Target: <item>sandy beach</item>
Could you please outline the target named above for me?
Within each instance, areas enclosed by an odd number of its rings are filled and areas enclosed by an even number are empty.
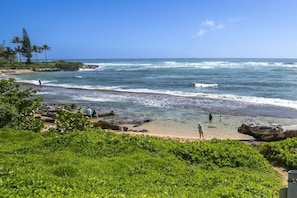
[[[11,69],[7,70],[3,69],[5,70],[0,70],[0,73],[3,74],[17,74],[26,73],[35,72],[33,70],[29,69]]]
[[[251,136],[242,134],[237,132],[238,128],[244,123],[260,123],[266,125],[277,123],[283,126],[288,126],[292,125],[296,123],[296,119],[273,118],[271,117],[262,117],[240,116],[222,115],[222,118],[220,119],[219,115],[214,114],[214,119],[209,122],[206,116],[204,120],[197,120],[195,119],[183,121],[179,120],[154,120],[150,122],[144,123],[142,125],[135,127],[132,125],[122,125],[129,128],[131,134],[141,134],[162,137],[169,138],[173,138],[190,141],[195,141],[200,140],[198,131],[197,126],[199,121],[203,126],[204,130],[204,140],[219,139],[228,139],[246,141],[254,141],[255,139]],[[136,132],[143,130],[148,132]]]

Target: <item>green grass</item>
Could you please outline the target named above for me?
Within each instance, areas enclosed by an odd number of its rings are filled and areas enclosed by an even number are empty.
[[[249,197],[278,197],[278,190],[283,187],[280,180],[267,161],[256,149],[238,141],[224,140],[216,140],[201,142],[194,142],[182,143],[177,141],[145,136],[120,135],[99,130],[92,130],[81,132],[73,132],[62,136],[55,133],[37,133],[7,129],[0,129],[0,197],[203,197]]]

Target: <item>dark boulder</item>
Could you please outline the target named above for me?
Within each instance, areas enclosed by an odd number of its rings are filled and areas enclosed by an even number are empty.
[[[264,141],[276,141],[286,139],[286,138],[297,137],[297,126],[285,127],[280,126],[282,125],[272,125],[252,124],[248,124],[244,123],[238,128],[238,132],[244,134],[249,135],[253,137],[257,140]]]
[[[128,127],[123,127],[116,124],[113,124],[113,123],[101,120],[95,123],[94,124],[95,127],[101,127],[103,129],[117,130],[124,131],[128,131]]]

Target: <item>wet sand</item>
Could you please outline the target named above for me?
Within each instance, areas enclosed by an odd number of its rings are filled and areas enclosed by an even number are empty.
[[[204,131],[204,139],[209,140],[214,138],[219,139],[228,139],[246,141],[254,141],[254,138],[250,136],[242,134],[237,132],[238,128],[244,123],[259,123],[267,125],[274,124],[276,123],[285,126],[293,125],[297,123],[297,119],[291,119],[268,117],[260,117],[240,116],[222,115],[222,118],[220,119],[219,115],[213,115],[214,119],[210,122],[207,117],[203,120],[198,120],[194,119],[190,120],[154,120],[150,122],[144,123],[142,125],[135,127],[132,125],[124,125],[131,130],[140,131],[145,130],[148,132],[128,132],[136,134],[135,133],[154,136],[170,138],[174,138],[188,140],[200,140],[198,131],[197,126],[199,121],[203,125]]]

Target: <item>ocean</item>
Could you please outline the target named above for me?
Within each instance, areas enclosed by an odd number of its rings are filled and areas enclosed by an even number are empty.
[[[97,65],[97,69],[82,69],[78,71],[60,72],[38,72],[15,75],[17,81],[32,83],[38,88],[38,79],[42,81],[42,88],[38,95],[43,97],[45,102],[53,104],[75,104],[84,108],[89,106],[99,112],[114,111],[119,119],[144,119],[185,122],[189,120],[201,120],[206,121],[208,113],[213,113],[215,120],[220,115],[237,117],[268,118],[269,122],[275,122],[279,118],[288,120],[292,123],[296,121],[297,115],[297,59],[84,59],[67,61],[80,61],[87,65]]]

